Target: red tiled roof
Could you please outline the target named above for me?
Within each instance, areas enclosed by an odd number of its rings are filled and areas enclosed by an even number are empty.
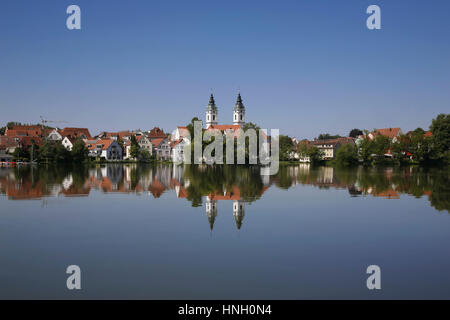
[[[90,145],[91,146],[87,148],[90,150],[96,150],[98,145],[102,145],[102,150],[106,150],[115,140],[111,139],[101,139],[99,140],[98,140],[94,143],[90,142],[87,140],[85,140],[85,144],[88,145]]]
[[[21,137],[19,141],[19,143],[22,147],[27,148],[33,145],[33,141],[35,145],[40,146],[42,145],[42,140],[38,137],[32,137],[29,136],[25,137]]]
[[[148,137],[152,139],[159,138],[166,138],[166,134],[159,128],[158,127],[154,127],[150,132],[148,136]]]
[[[400,131],[400,128],[385,128],[381,129],[374,129],[376,130],[372,133],[375,135],[380,134],[387,137],[392,139],[393,138],[399,135]]]
[[[154,148],[156,148],[166,139],[164,138],[159,138],[151,140],[151,142]]]
[[[210,125],[208,129],[209,130],[211,130],[216,129],[221,131],[232,130],[236,130],[241,129],[241,125]]]
[[[59,131],[59,133],[63,136],[70,136],[73,138],[78,138],[83,136],[83,135],[87,137],[87,138],[91,138],[91,136],[89,130],[86,128],[65,128]]]
[[[14,147],[18,146],[18,141],[13,137],[4,136],[0,136],[0,149],[11,148],[9,147]]]

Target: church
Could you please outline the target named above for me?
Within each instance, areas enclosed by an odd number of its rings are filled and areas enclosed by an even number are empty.
[[[232,125],[222,125],[218,124],[219,113],[215,101],[213,94],[211,92],[209,102],[206,108],[205,123],[205,130],[219,130],[226,134],[231,134],[238,135],[245,123],[245,108],[242,101],[242,98],[239,91],[233,110],[232,119]],[[191,144],[188,128],[180,126],[172,133],[170,146],[171,150],[171,157],[172,161],[178,163],[184,161],[184,149]]]
[[[243,104],[241,96],[239,91],[233,111],[233,119],[232,121],[233,125],[218,125],[218,118],[219,114],[218,111],[218,107],[216,106],[213,94],[211,94],[210,98],[209,103],[206,109],[206,129],[217,129],[223,131],[230,130],[235,130],[242,127],[245,123],[245,108]]]

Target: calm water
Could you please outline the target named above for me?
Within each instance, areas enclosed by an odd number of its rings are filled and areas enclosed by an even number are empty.
[[[0,169],[0,298],[85,298],[222,299],[381,298],[450,298],[450,171],[442,169],[400,168],[365,169],[311,168],[305,165],[281,167],[278,176],[262,177],[258,168],[239,167],[157,166],[109,165],[89,168],[44,168]],[[82,291],[69,291],[66,287],[66,267],[72,264],[79,265],[82,271]],[[372,264],[381,266],[382,290],[370,292],[366,287],[366,267]]]

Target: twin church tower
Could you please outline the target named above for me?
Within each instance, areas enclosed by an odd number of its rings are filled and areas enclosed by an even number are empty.
[[[218,109],[215,103],[214,97],[212,93],[210,97],[209,103],[206,109],[206,129],[208,129],[212,124],[213,126],[218,125]],[[234,107],[233,114],[233,125],[241,125],[241,126],[245,124],[245,108],[243,104],[241,96],[239,91],[238,95],[237,100]]]

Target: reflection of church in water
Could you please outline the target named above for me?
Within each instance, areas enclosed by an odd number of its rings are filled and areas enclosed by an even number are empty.
[[[213,193],[207,196],[206,197],[206,214],[210,225],[210,229],[213,230],[215,220],[218,214],[218,200],[227,200],[232,201],[233,209],[233,216],[236,223],[237,229],[240,230],[242,225],[243,220],[245,215],[245,203],[241,198],[239,189],[235,187],[231,193],[225,192],[224,191],[224,195],[220,194]]]

